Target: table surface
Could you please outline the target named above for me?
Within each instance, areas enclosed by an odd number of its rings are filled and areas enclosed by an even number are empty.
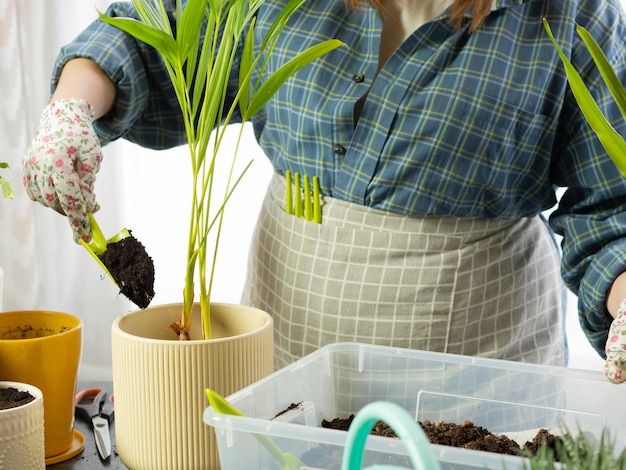
[[[91,424],[79,417],[76,417],[75,424],[75,429],[85,436],[85,444],[84,449],[81,453],[74,457],[65,461],[46,466],[47,470],[89,470],[93,469],[126,470],[127,468],[122,462],[117,454],[115,440],[115,418],[110,425],[111,441],[112,452],[111,457],[106,461],[102,461],[98,453]],[[112,393],[112,383],[108,382],[90,382],[78,382],[78,390],[86,388],[99,387],[105,389],[108,394]]]

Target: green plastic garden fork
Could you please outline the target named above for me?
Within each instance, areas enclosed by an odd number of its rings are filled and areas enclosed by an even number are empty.
[[[297,172],[293,174],[294,178],[292,183],[292,173],[288,170],[285,174],[286,185],[285,204],[285,211],[287,214],[294,215],[299,218],[321,224],[322,217],[321,210],[321,199],[319,178],[315,175],[311,181],[310,177],[306,174],[302,177],[303,185],[301,188],[301,175]]]

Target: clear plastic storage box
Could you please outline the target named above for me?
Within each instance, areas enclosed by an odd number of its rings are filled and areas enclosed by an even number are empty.
[[[358,412],[366,403],[382,400],[397,403],[418,420],[442,421],[458,423],[468,420],[494,433],[513,437],[544,428],[556,433],[561,428],[583,431],[592,438],[599,438],[605,426],[615,440],[618,451],[626,446],[626,407],[621,405],[626,387],[609,383],[600,372],[586,371],[497,360],[351,343],[336,343],[322,348],[227,398],[245,417],[223,415],[208,407],[204,414],[204,422],[215,429],[222,469],[277,469],[276,461],[263,445],[259,436],[269,438],[283,452],[292,454],[305,463],[307,469],[323,469],[340,468],[347,432],[320,427],[322,421],[348,417]],[[524,459],[480,451],[433,445],[433,450],[442,468],[467,469],[477,468],[500,469],[523,468]],[[363,466],[384,462],[396,465],[407,455],[402,441],[385,437],[369,436]]]

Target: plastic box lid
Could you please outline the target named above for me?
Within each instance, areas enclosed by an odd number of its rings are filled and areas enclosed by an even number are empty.
[[[208,407],[204,414],[204,422],[215,429],[222,469],[270,469],[279,468],[257,436],[267,436],[284,452],[293,454],[313,469],[340,468],[347,432],[320,427],[322,421],[348,417],[370,402],[384,400],[400,405],[418,420],[442,421],[460,423],[468,419],[494,433],[512,437],[542,428],[555,432],[564,427],[572,431],[580,430],[598,439],[606,426],[619,451],[626,446],[626,434],[617,434],[626,421],[626,407],[617,406],[623,393],[623,387],[609,383],[600,372],[587,371],[457,355],[352,343],[337,343],[323,347],[294,363],[228,397],[229,401],[243,413],[244,417],[223,415]],[[433,444],[433,450],[443,468],[468,468],[508,469],[523,468],[523,458]],[[372,436],[367,441],[364,466],[401,459],[408,455],[401,440]]]

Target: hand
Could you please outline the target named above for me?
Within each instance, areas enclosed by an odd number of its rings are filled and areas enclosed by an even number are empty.
[[[609,332],[608,338],[606,344],[605,351],[607,358],[604,368],[604,375],[612,382],[618,384],[626,381],[626,298],[621,301],[618,309],[616,317],[612,323]]]
[[[99,208],[93,192],[93,187],[102,159],[102,155],[100,143],[93,127],[94,109],[83,99],[58,99],[45,108],[41,114],[40,127],[28,149],[23,162],[23,183],[29,197],[67,216],[73,232],[74,241],[78,243],[80,239],[88,242],[92,236],[88,218],[88,212],[96,212]]]

